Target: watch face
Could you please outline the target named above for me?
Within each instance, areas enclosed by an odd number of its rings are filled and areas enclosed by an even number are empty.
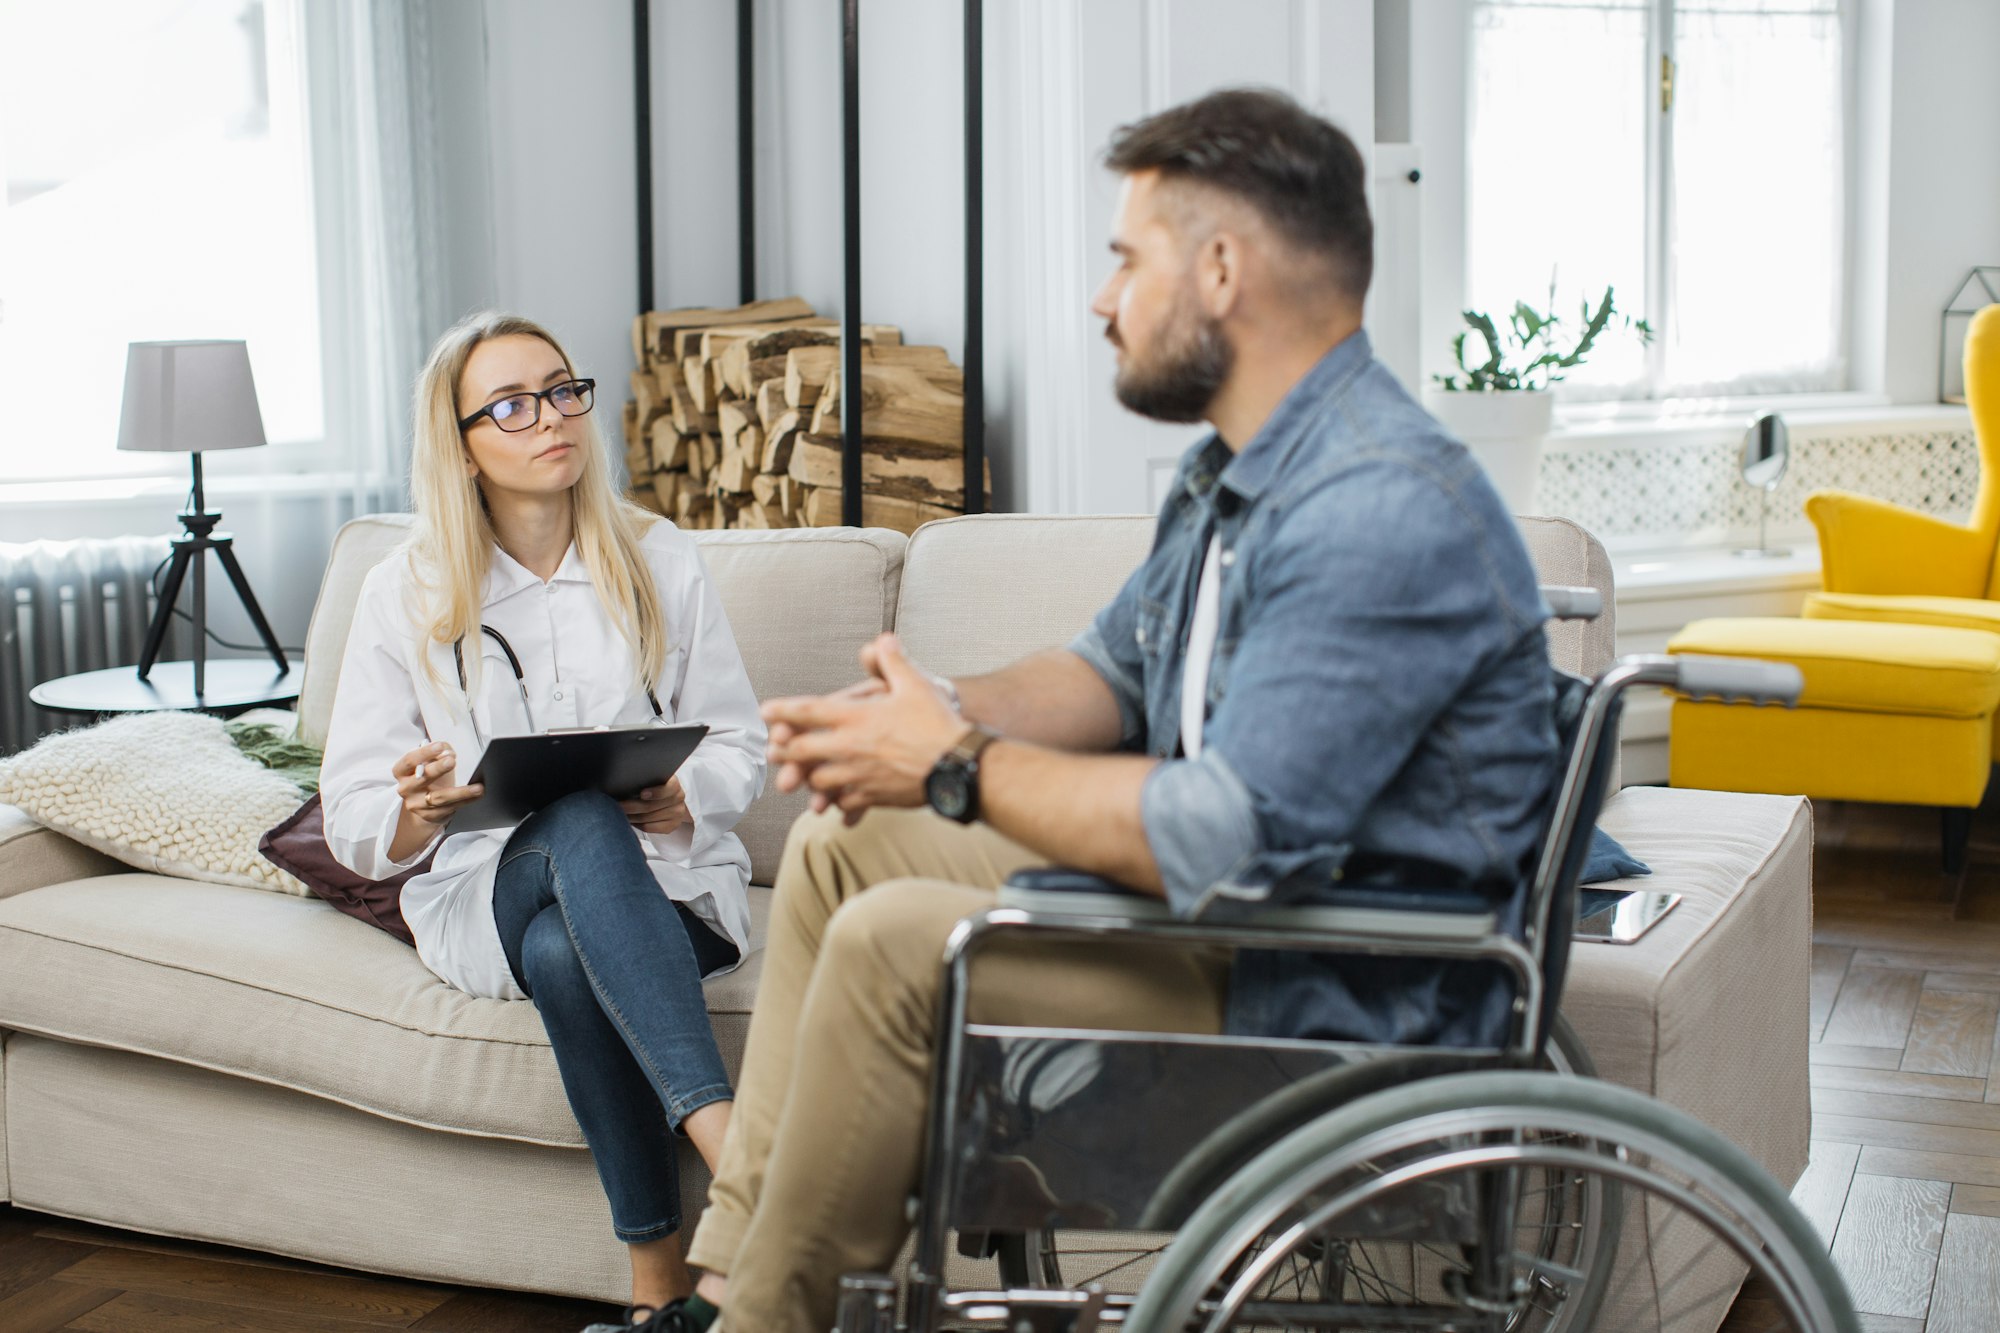
[[[970,792],[965,773],[955,766],[946,766],[932,772],[927,779],[927,798],[934,809],[949,818],[962,821],[970,805]]]

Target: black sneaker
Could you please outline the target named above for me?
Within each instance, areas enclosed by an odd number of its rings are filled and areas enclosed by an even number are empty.
[[[657,1309],[644,1306],[627,1307],[626,1322],[619,1324],[595,1323],[584,1329],[582,1333],[707,1333],[710,1322],[699,1322],[685,1310],[685,1301],[677,1300]]]

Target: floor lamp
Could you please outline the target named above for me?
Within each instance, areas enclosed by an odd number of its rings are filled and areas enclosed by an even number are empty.
[[[214,551],[280,674],[289,670],[287,659],[262,612],[234,555],[232,535],[214,530],[222,515],[206,510],[203,489],[202,452],[257,447],[267,444],[245,342],[238,340],[134,342],[129,347],[118,443],[119,450],[185,452],[192,454],[192,503],[179,517],[186,532],[172,540],[171,563],[146,635],[136,674],[145,681],[159,657],[184,579],[192,570],[193,676],[196,699],[205,694],[206,640],[205,556]]]

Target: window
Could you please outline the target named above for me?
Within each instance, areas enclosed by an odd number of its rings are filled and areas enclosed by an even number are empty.
[[[1650,348],[1628,339],[1604,342],[1564,386],[1571,397],[1644,398],[1838,390],[1846,383],[1847,78],[1843,0],[1475,0],[1472,8],[1470,117],[1467,156],[1467,304],[1500,316],[1520,300],[1555,309],[1574,328],[1579,302],[1614,287],[1621,312],[1649,321],[1658,335]]]
[[[7,52],[0,101],[0,422],[0,481],[186,471],[184,457],[115,452],[128,341],[209,336],[247,339],[268,438],[275,444],[318,440],[323,433],[319,315],[295,8],[291,0],[64,0],[0,0],[0,51]]]

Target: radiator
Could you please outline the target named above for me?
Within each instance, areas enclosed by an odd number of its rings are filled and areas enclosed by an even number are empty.
[[[168,536],[0,544],[0,755],[29,747],[40,736],[90,719],[46,712],[29,701],[29,689],[47,679],[138,662],[154,603],[148,579],[170,550]],[[168,634],[162,660],[187,655],[191,643],[185,623],[177,620]]]

